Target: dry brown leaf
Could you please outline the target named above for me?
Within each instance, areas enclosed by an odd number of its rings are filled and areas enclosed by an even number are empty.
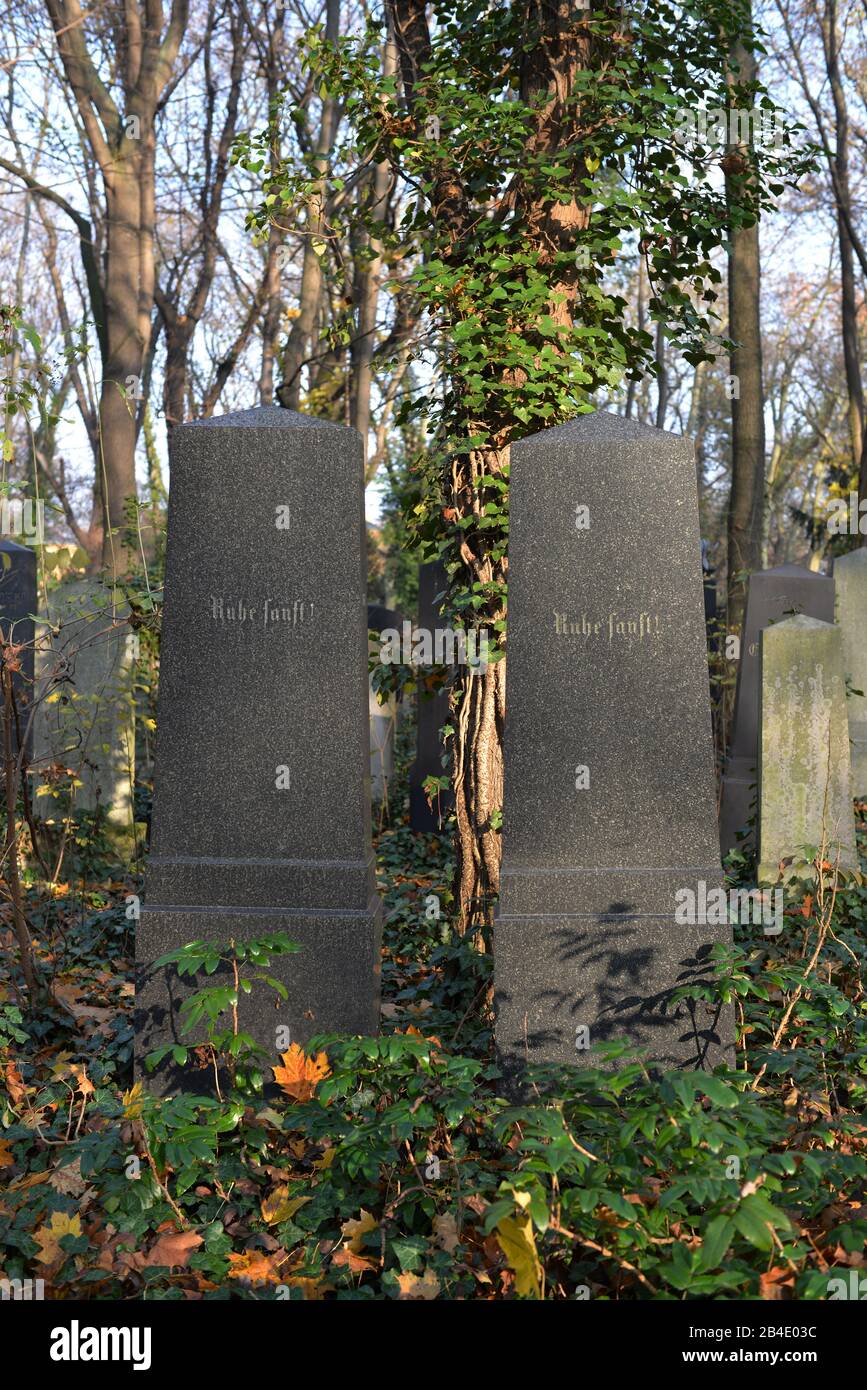
[[[158,1237],[157,1241],[146,1253],[146,1266],[185,1267],[189,1264],[190,1255],[203,1243],[203,1237],[194,1231],[181,1232],[175,1231],[168,1231]]]
[[[5,1083],[14,1107],[18,1105],[26,1098],[26,1088],[20,1073],[12,1060],[6,1063],[5,1074]]]
[[[451,1214],[445,1214],[434,1218],[433,1223],[434,1238],[437,1245],[446,1252],[451,1254],[460,1243],[455,1217]]]

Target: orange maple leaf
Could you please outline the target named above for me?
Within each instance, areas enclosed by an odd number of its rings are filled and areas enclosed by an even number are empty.
[[[282,1066],[273,1067],[274,1078],[284,1092],[299,1101],[306,1101],[314,1095],[317,1085],[331,1074],[326,1053],[321,1051],[316,1057],[308,1057],[299,1045],[293,1043],[288,1052],[281,1054]]]
[[[250,1251],[240,1254],[230,1252],[228,1256],[231,1266],[228,1272],[228,1278],[246,1279],[253,1283],[269,1283],[280,1284],[281,1276],[274,1263],[273,1257],[258,1251]]]

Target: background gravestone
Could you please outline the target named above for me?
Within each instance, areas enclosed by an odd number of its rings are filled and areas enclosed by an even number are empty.
[[[13,688],[18,709],[19,727],[22,737],[26,739],[29,755],[33,745],[33,727],[31,722],[34,672],[34,617],[37,605],[36,554],[33,549],[4,538],[0,542],[0,628],[3,642],[15,645],[24,644],[24,650],[19,654],[20,670],[13,675]],[[19,747],[16,738],[14,746]]]
[[[744,829],[754,809],[758,759],[759,643],[761,630],[798,612],[828,623],[834,621],[834,580],[798,565],[788,564],[750,575],[741,645],[731,737],[721,786],[720,841],[723,858],[738,844],[751,847],[755,841],[753,830],[739,842],[736,834]]]
[[[399,703],[395,695],[390,695],[385,703],[381,703],[370,679],[368,700],[369,720],[371,795],[374,802],[387,801],[394,774],[394,755],[396,730],[399,711]],[[379,635],[384,629],[393,628],[400,632],[403,618],[398,612],[378,604],[367,604],[367,629]],[[370,640],[370,655],[377,655],[380,649],[378,641]]]
[[[413,831],[438,832],[455,806],[452,790],[440,791],[438,803],[429,804],[424,785],[426,777],[443,777],[443,745],[440,732],[449,719],[449,693],[447,687],[442,687],[426,697],[419,687],[416,695],[417,717],[417,746],[416,757],[410,769],[410,824]],[[438,560],[419,566],[419,587],[418,628],[434,633],[446,625],[440,613],[438,596],[446,592],[447,575],[444,567]]]
[[[780,860],[793,856],[804,846],[825,847],[825,858],[845,869],[857,868],[848,729],[841,632],[838,627],[800,615],[765,629],[761,635],[759,882],[768,883],[780,878]]]
[[[144,975],[154,958],[197,937],[221,943],[284,930],[302,949],[271,967],[289,990],[288,1003],[267,992],[241,997],[240,1025],[276,1056],[278,1026],[299,1043],[318,1032],[373,1033],[378,1027],[381,909],[376,894],[370,832],[366,579],[362,443],[357,431],[275,407],[263,407],[177,427],[173,435],[153,818],[145,901],[138,932],[137,1056],[165,1043],[179,1040],[177,976]]]
[[[665,1066],[709,1066],[722,1061],[730,1040],[730,1018],[705,1004],[670,1004],[673,987],[708,974],[711,942],[730,939],[728,928],[675,923],[676,892],[722,886],[715,807],[712,741],[693,444],[689,441],[604,413],[595,413],[521,441],[512,447],[502,875],[494,938],[497,1049],[507,1073],[517,1073],[526,1059],[597,1064],[597,1043],[626,1036]],[[589,1028],[590,1050],[576,1050],[577,1029]],[[579,529],[581,507],[589,509],[589,529]]]
[[[862,547],[834,560],[834,579],[836,587],[837,618],[842,636],[844,674],[848,677],[851,688],[847,698],[847,705],[851,750],[853,793],[860,798],[867,798],[867,548]],[[854,689],[864,693],[855,695]]]
[[[70,576],[49,594],[43,621],[48,623],[52,634],[40,645],[37,682],[39,696],[50,690],[50,699],[41,702],[37,720],[35,755],[44,781],[49,764],[68,769],[75,775],[72,810],[93,813],[103,810],[108,828],[115,837],[131,843],[134,838],[135,725],[135,656],[137,640],[127,622],[129,608],[124,599],[113,599],[111,589],[92,577]],[[37,797],[38,813],[47,819],[58,814],[60,804],[48,794]],[[53,672],[58,683],[47,684]]]

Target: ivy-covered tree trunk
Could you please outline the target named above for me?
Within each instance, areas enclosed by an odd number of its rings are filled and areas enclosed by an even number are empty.
[[[503,734],[506,692],[505,661],[495,661],[482,670],[460,667],[453,690],[452,749],[457,828],[456,907],[462,924],[488,923],[498,891],[501,844],[499,829],[503,789]],[[519,7],[525,44],[515,76],[521,100],[534,110],[533,129],[526,148],[527,168],[566,161],[576,189],[587,171],[580,153],[580,108],[575,96],[575,73],[586,64],[589,42],[582,15],[571,0],[532,0]],[[487,481],[507,476],[510,443],[517,422],[508,410],[491,410],[484,420],[465,420],[466,437],[493,440],[496,447],[470,448],[449,458],[443,492],[458,565],[450,589],[477,594],[482,601],[473,611],[473,625],[496,633],[504,626],[507,561],[493,534],[472,524],[500,500]],[[540,337],[537,299],[524,320],[518,307],[511,330],[543,349],[559,329],[571,333],[579,277],[573,250],[577,232],[589,222],[589,212],[574,199],[555,198],[519,170],[511,181],[499,213],[510,212],[547,283],[548,340]],[[386,0],[390,25],[398,50],[406,107],[416,133],[424,137],[428,108],[424,71],[432,53],[425,0]],[[471,236],[470,198],[451,164],[431,167],[430,211],[446,237],[446,262],[471,274],[478,246]],[[503,370],[504,383],[518,389],[528,381],[531,372],[520,366]],[[462,319],[459,302],[451,312],[453,329]],[[459,394],[459,380],[445,387]],[[564,265],[562,253],[572,253]]]

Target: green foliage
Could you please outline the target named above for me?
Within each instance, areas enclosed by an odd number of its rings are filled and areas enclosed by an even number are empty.
[[[146,1066],[151,1072],[170,1056],[175,1064],[182,1067],[187,1064],[193,1047],[206,1044],[213,1058],[215,1070],[222,1064],[227,1070],[233,1092],[250,1095],[263,1092],[268,1055],[238,1024],[238,1006],[241,995],[251,995],[256,984],[267,986],[285,1000],[289,997],[286,987],[268,972],[273,959],[297,952],[301,948],[283,932],[274,932],[243,942],[232,940],[222,945],[197,940],[159,957],[150,968],[152,973],[172,965],[180,978],[192,978],[202,973],[207,976],[221,975],[221,982],[195,990],[180,1004],[181,1032],[187,1033],[205,1024],[205,1036],[199,1043],[186,1046],[172,1044],[155,1049],[146,1057]],[[229,1017],[229,1027],[218,1026],[225,1014]]]

